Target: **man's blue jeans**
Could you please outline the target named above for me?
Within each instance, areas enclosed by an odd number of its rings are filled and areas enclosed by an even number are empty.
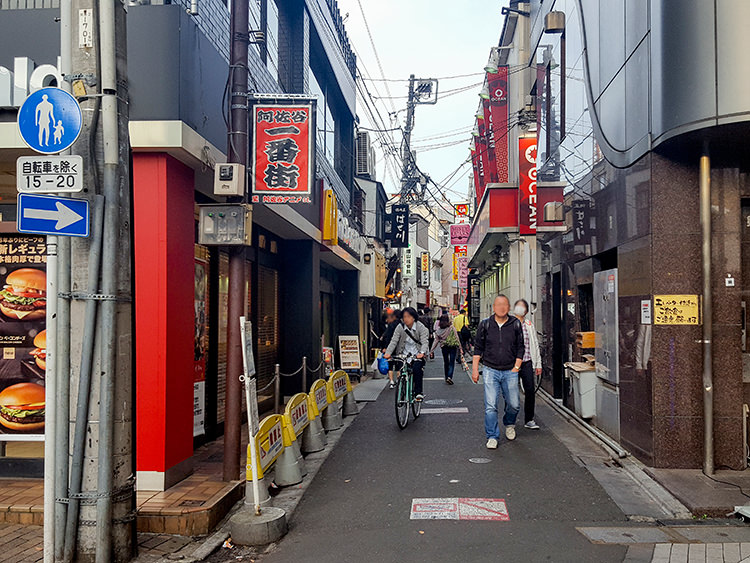
[[[485,429],[487,438],[499,439],[500,435],[497,405],[501,391],[505,401],[505,409],[503,419],[503,423],[506,427],[515,425],[520,406],[520,400],[518,380],[518,373],[508,370],[497,370],[485,366],[483,370],[485,398]]]

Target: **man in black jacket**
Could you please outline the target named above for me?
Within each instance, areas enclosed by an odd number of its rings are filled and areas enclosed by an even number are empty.
[[[505,401],[503,421],[507,440],[514,440],[516,436],[515,424],[520,407],[520,400],[518,382],[518,373],[522,364],[525,350],[522,325],[517,318],[509,315],[510,303],[508,298],[501,294],[496,297],[493,304],[493,315],[481,321],[477,330],[474,349],[472,378],[475,383],[479,381],[479,361],[483,363],[485,399],[485,427],[488,449],[496,449],[500,435],[498,420],[497,402],[501,391]]]

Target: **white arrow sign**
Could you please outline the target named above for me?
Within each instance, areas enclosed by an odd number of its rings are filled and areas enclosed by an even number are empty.
[[[49,210],[26,208],[23,210],[24,218],[57,221],[55,229],[59,231],[85,218],[58,201],[56,204],[56,210]]]

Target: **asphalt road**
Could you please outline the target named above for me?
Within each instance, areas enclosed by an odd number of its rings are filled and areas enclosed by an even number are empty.
[[[290,532],[271,552],[260,559],[265,563],[288,563],[294,561],[360,562],[381,561],[428,562],[442,561],[493,562],[503,561],[604,562],[623,562],[625,546],[592,544],[576,531],[576,526],[618,524],[627,519],[585,468],[576,464],[567,449],[546,427],[544,419],[538,420],[543,429],[534,432],[520,427],[514,443],[502,439],[498,450],[486,450],[483,426],[483,387],[472,384],[462,370],[457,369],[455,386],[447,386],[441,381],[425,381],[426,399],[462,400],[453,407],[468,407],[468,414],[424,414],[402,431],[396,425],[392,391],[385,389],[377,402],[368,404],[345,434],[314,479],[290,521]],[[412,499],[436,497],[505,499],[509,521],[411,520]],[[442,377],[442,358],[429,362],[426,377]],[[490,463],[476,464],[468,461],[477,457],[491,458]],[[426,403],[425,408],[438,408]]]

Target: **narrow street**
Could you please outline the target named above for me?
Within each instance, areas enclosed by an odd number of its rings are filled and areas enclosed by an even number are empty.
[[[514,443],[503,439],[495,452],[485,449],[482,387],[473,385],[461,368],[456,370],[455,386],[446,386],[442,380],[442,361],[439,355],[427,365],[425,386],[426,400],[422,415],[401,432],[395,422],[393,392],[386,388],[375,403],[367,404],[309,487],[290,523],[290,532],[274,552],[261,559],[266,563],[297,561],[542,561],[597,562],[623,561],[627,549],[623,545],[592,545],[575,527],[623,525],[627,518],[585,468],[575,463],[568,449],[549,431],[549,424],[559,415],[543,407],[539,431],[520,429]],[[438,498],[505,499],[510,521],[418,520],[409,518],[413,498]],[[468,408],[465,414],[431,413],[435,408]],[[471,463],[470,458],[489,458],[490,463]]]

